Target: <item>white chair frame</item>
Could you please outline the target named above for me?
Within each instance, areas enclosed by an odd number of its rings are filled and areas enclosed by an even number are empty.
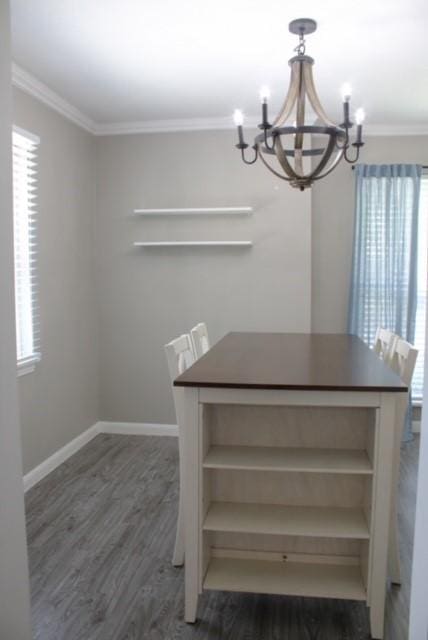
[[[210,348],[210,343],[208,335],[207,327],[205,323],[198,323],[195,327],[191,329],[191,334],[194,350],[195,355],[197,359],[203,356]]]
[[[373,349],[378,356],[386,363],[389,364],[391,359],[398,336],[390,330],[380,327],[377,330],[373,347]]]
[[[172,384],[175,409],[178,428],[179,456],[179,501],[176,536],[172,562],[174,566],[180,566],[184,564],[184,547],[185,543],[184,534],[184,499],[183,495],[184,461],[183,446],[184,448],[183,429],[183,417],[184,415],[181,396]],[[178,338],[165,345],[165,349],[171,381],[171,383],[190,366],[195,362],[195,357],[191,337],[187,334],[183,334]]]

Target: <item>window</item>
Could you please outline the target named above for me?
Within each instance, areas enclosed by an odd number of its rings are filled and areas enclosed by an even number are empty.
[[[373,345],[378,325],[393,330],[401,335],[406,335],[410,301],[415,302],[414,291],[417,275],[414,271],[416,254],[414,250],[414,242],[417,238],[417,231],[414,227],[419,182],[415,165],[360,165],[357,169],[356,200],[356,211],[350,305],[349,329],[368,344]]]
[[[22,374],[33,370],[35,364],[40,358],[39,335],[37,316],[36,226],[36,203],[37,173],[36,154],[39,141],[35,136],[15,127],[12,136],[13,158],[13,188],[14,234],[15,288],[16,322],[18,374]]]
[[[427,293],[427,276],[428,262],[427,258],[428,250],[428,173],[422,175],[419,211],[418,240],[418,282],[416,324],[415,335],[415,345],[419,351],[412,383],[412,390],[414,399],[421,401],[423,394],[424,359],[425,355],[425,325]]]

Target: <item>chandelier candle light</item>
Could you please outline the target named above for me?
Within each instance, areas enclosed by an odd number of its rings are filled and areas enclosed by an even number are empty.
[[[314,59],[305,54],[305,35],[312,33],[316,30],[317,24],[313,19],[302,18],[290,22],[288,31],[299,36],[299,43],[295,50],[298,54],[289,60],[291,71],[289,88],[282,107],[273,124],[268,123],[268,101],[271,93],[267,87],[262,87],[260,94],[262,105],[262,121],[259,127],[263,132],[255,137],[253,146],[254,156],[250,161],[245,156],[245,151],[249,145],[245,142],[243,130],[244,117],[242,111],[234,110],[234,121],[238,131],[238,142],[236,146],[241,152],[243,161],[247,164],[254,164],[259,156],[267,168],[278,177],[288,181],[290,185],[301,190],[311,186],[313,182],[326,176],[336,167],[342,158],[352,164],[358,160],[360,149],[363,145],[362,134],[362,125],[365,117],[364,110],[360,108],[355,112],[356,130],[356,139],[351,144],[349,133],[354,124],[350,119],[350,108],[351,88],[348,83],[342,86],[343,110],[343,121],[339,126],[330,121],[321,104],[314,85],[312,70]],[[316,124],[305,124],[305,112],[307,99],[316,115]],[[325,140],[325,145],[320,148],[311,146],[311,135]],[[306,171],[304,165],[306,159],[319,158],[318,163],[314,163]],[[273,167],[270,160],[275,158],[280,165]],[[352,158],[350,146],[356,148]],[[286,124],[289,119],[293,124]]]

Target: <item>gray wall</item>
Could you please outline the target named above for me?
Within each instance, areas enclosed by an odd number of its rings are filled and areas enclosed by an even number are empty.
[[[302,194],[269,174],[262,165],[244,167],[235,148],[233,131],[111,136],[96,139],[24,93],[15,90],[15,124],[40,135],[39,193],[41,331],[43,358],[35,373],[19,378],[23,431],[24,465],[26,472],[97,421],[174,422],[174,415],[163,349],[164,343],[202,320],[207,322],[213,343],[230,330],[346,332],[353,226],[354,183],[351,168],[343,162],[332,175]],[[369,138],[361,159],[366,162],[428,162],[428,137]],[[138,207],[254,206],[253,216],[179,217],[137,218],[131,212]],[[148,250],[131,248],[134,240],[181,239],[248,239],[255,241],[253,249],[174,249]]]
[[[11,99],[9,6],[7,1],[0,0],[0,212],[0,297],[1,301],[0,336],[0,637],[5,640],[30,640],[29,594],[22,475],[16,375],[16,360],[13,285],[13,225],[11,179],[11,122],[12,118]]]
[[[343,161],[332,174],[314,185],[312,199],[312,332],[346,332],[349,288],[352,252],[354,209],[354,174],[349,165]],[[361,162],[368,163],[417,163],[428,164],[428,136],[388,137],[368,137],[361,156]]]
[[[219,131],[106,137],[97,139],[97,205],[96,240],[100,359],[100,418],[104,420],[166,423],[175,421],[163,345],[201,320],[206,322],[213,343],[230,330],[310,331],[311,230],[310,191],[302,193],[273,177],[262,165],[244,166],[235,147],[235,132]],[[138,218],[132,215],[133,208],[164,207],[230,206],[251,204],[256,209],[251,217],[184,217]],[[253,249],[132,249],[133,240],[180,239],[248,239],[255,241]]]
[[[96,422],[98,418],[98,385],[97,340],[94,269],[93,258],[95,191],[95,138],[27,94],[14,89],[14,123],[41,137],[38,159],[38,215],[40,315],[42,360],[37,366],[35,372],[19,378],[19,392],[21,411],[24,465],[25,473],[31,469]]]

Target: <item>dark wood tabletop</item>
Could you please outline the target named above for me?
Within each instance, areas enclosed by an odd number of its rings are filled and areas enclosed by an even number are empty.
[[[316,334],[260,333],[247,332],[243,333],[229,333],[215,345],[191,367],[174,381],[175,386],[295,390],[404,392],[408,389],[396,374],[392,372],[362,340],[355,336],[340,334]]]

